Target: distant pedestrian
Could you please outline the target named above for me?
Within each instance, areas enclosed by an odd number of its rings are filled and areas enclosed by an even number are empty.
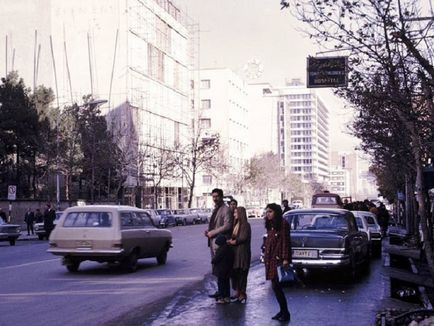
[[[290,208],[289,203],[287,199],[284,199],[282,202],[283,210],[283,214],[284,214],[289,211],[291,210],[291,206]]]
[[[3,208],[0,208],[0,218],[6,223],[8,222],[7,219],[6,213],[1,209]]]
[[[213,266],[213,273],[218,279],[218,289],[219,297],[215,299],[217,299],[217,303],[222,304],[230,303],[230,277],[233,265],[233,251],[227,243],[227,239],[225,235],[220,234],[215,238],[215,243],[217,247],[215,254],[211,261]]]
[[[380,225],[383,236],[385,236],[387,233],[390,217],[389,213],[383,203],[381,203],[379,209],[378,207],[378,211],[377,218]]]
[[[51,233],[51,232],[54,228],[55,212],[53,208],[52,208],[50,204],[47,204],[46,206],[46,210],[44,214],[44,227],[46,234],[47,239],[48,239]]]
[[[232,274],[232,287],[235,292],[233,299],[240,303],[245,303],[247,299],[246,291],[248,274],[251,260],[251,228],[247,218],[246,209],[243,207],[237,207],[234,213],[234,225],[231,238],[227,243],[233,248],[234,256],[234,260]]]
[[[265,241],[264,256],[266,279],[271,280],[272,288],[275,294],[276,299],[279,304],[280,310],[272,319],[285,322],[290,320],[290,313],[287,306],[287,301],[281,285],[278,280],[277,267],[282,266],[287,267],[291,261],[291,251],[290,236],[289,232],[290,228],[288,222],[282,218],[282,210],[279,204],[272,203],[267,205],[266,212],[265,227],[267,231],[267,236]]]
[[[220,188],[216,188],[212,190],[212,198],[214,202],[215,206],[211,216],[207,230],[205,230],[204,234],[208,239],[208,246],[210,247],[211,259],[214,258],[217,248],[215,243],[216,237],[220,234],[222,234],[229,238],[232,232],[232,215],[229,207],[224,204],[223,197],[223,192]],[[220,296],[219,292],[217,290],[214,294],[208,295],[211,297],[216,298]]]
[[[38,223],[42,223],[43,221],[43,214],[42,214],[40,209],[38,209],[40,208],[36,209],[35,214],[35,222]]]
[[[28,208],[27,212],[25,213],[24,220],[26,222],[28,235],[30,235],[30,231],[33,236],[34,234],[34,229],[33,225],[35,220],[34,216],[34,212],[30,209],[32,208]]]

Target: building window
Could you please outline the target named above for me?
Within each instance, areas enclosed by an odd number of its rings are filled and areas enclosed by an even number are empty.
[[[204,109],[210,109],[211,107],[211,100],[209,99],[203,99],[205,100],[201,100],[201,108]]]
[[[346,163],[345,156],[342,156],[342,168],[345,169],[346,167]]]
[[[203,184],[206,185],[211,185],[212,183],[212,175],[203,175],[202,180]]]
[[[211,119],[200,119],[200,127],[206,129],[212,128],[211,127]]]
[[[201,89],[209,89],[210,87],[210,80],[201,80]]]

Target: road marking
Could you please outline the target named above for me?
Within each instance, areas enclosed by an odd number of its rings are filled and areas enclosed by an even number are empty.
[[[38,264],[43,263],[55,261],[59,261],[59,258],[54,258],[56,259],[51,259],[39,261],[27,263],[16,265],[7,266],[3,267],[0,267],[0,270],[7,269],[9,269],[23,267]]]

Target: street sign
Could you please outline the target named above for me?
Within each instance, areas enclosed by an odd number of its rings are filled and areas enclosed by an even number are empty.
[[[337,87],[342,87],[347,86],[348,82],[348,57],[307,57],[307,87],[310,88]]]
[[[8,188],[8,200],[13,201],[11,200],[16,200],[16,196],[17,186],[15,185],[9,185]]]

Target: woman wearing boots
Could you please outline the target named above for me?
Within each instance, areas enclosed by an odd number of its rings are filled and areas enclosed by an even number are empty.
[[[267,205],[266,210],[265,227],[267,231],[267,237],[265,241],[265,263],[266,279],[271,280],[272,288],[280,307],[280,310],[272,319],[284,322],[286,321],[290,321],[290,314],[287,306],[287,302],[281,285],[278,280],[277,270],[278,266],[287,266],[291,260],[291,248],[289,231],[290,227],[286,220],[282,219],[282,210],[279,204],[272,203]]]

